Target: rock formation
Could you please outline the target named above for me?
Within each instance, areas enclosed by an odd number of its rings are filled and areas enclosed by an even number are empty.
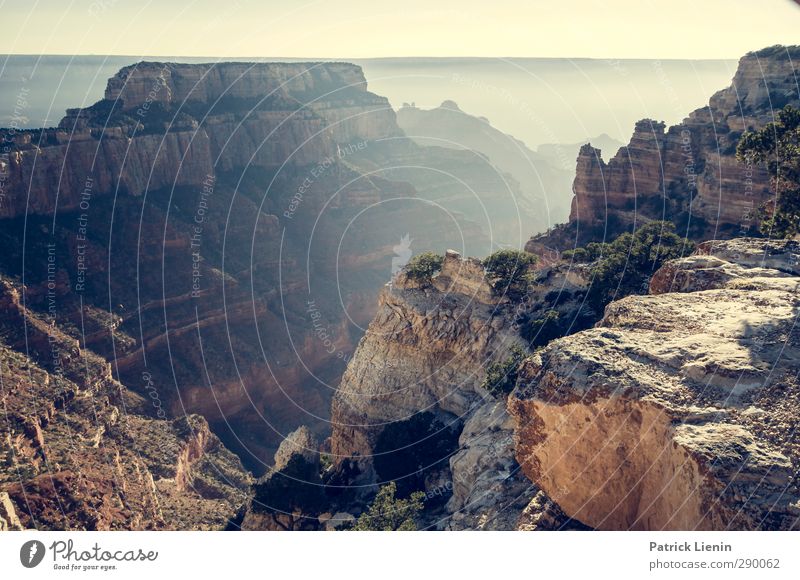
[[[7,492],[0,492],[0,531],[18,531],[24,529],[20,520],[16,513],[16,509],[10,497]]]
[[[553,342],[525,363],[508,405],[516,423],[516,456],[526,474],[571,517],[597,529],[796,529],[800,523],[800,489],[795,479],[800,459],[793,431],[798,424],[798,386],[796,372],[800,346],[794,328],[798,312],[798,243],[748,239],[703,243],[696,255],[668,263],[652,280],[651,296],[631,296],[610,304],[597,327]]]
[[[88,181],[90,192],[96,196],[125,193],[137,196],[166,187],[201,187],[209,175],[249,167],[309,166],[336,156],[339,143],[400,134],[387,100],[366,91],[366,82],[359,67],[347,64],[271,64],[229,63],[210,65],[192,65],[146,62],[126,67],[109,80],[104,100],[86,109],[70,109],[57,128],[13,134],[14,149],[0,169],[6,176],[7,198],[0,212],[1,218],[79,209]]]
[[[377,435],[386,424],[407,419],[419,412],[434,410],[449,418],[463,416],[482,396],[479,387],[485,373],[484,366],[499,356],[504,356],[517,339],[510,319],[497,310],[499,304],[483,274],[483,268],[477,260],[462,260],[458,253],[448,250],[440,273],[434,278],[432,288],[420,288],[402,275],[385,287],[380,298],[378,312],[369,327],[344,375],[333,404],[332,420],[334,427],[331,450],[335,457],[361,456],[369,457],[373,451]]]
[[[348,481],[364,490],[384,480],[377,466],[383,453],[401,459],[402,449],[387,447],[381,435],[393,424],[411,425],[410,417],[432,414],[459,432],[457,447],[436,450],[425,477],[417,480],[430,505],[426,526],[450,529],[796,529],[800,524],[800,489],[795,481],[800,455],[793,436],[798,420],[796,367],[800,347],[793,329],[799,308],[800,246],[797,242],[775,242],[747,238],[702,243],[694,255],[667,263],[652,277],[650,295],[631,296],[610,304],[597,326],[551,342],[520,365],[515,389],[507,402],[490,397],[481,387],[488,361],[505,359],[512,343],[524,343],[520,323],[529,312],[540,312],[555,289],[572,297],[567,312],[576,317],[588,277],[563,265],[541,269],[535,291],[523,305],[495,300],[477,264],[450,252],[430,286],[413,283],[401,276],[383,291],[379,310],[346,372],[334,402],[332,448],[334,460],[351,469],[354,460],[359,470]],[[442,495],[448,500],[438,507],[433,499]]]
[[[320,516],[329,505],[329,501],[325,494],[321,477],[320,456],[318,450],[319,444],[307,428],[303,426],[287,436],[279,447],[275,455],[273,465],[268,473],[257,481],[254,487],[254,495],[246,512],[240,528],[246,530],[263,530],[282,531],[315,530],[320,529]]]
[[[573,199],[569,222],[544,235],[534,237],[528,244],[529,251],[543,253],[546,248],[569,249],[590,241],[609,240],[636,224],[652,220],[667,220],[675,222],[679,230],[698,240],[748,235],[757,232],[760,208],[771,199],[768,174],[763,168],[737,162],[735,158],[736,145],[744,131],[758,129],[773,119],[774,112],[787,104],[799,105],[794,58],[798,52],[798,47],[773,47],[742,56],[730,86],[712,96],[707,106],[693,112],[680,124],[667,128],[663,122],[647,119],[638,122],[628,145],[622,148],[607,162],[603,160],[601,151],[588,144],[581,147],[577,160]]]
[[[563,295],[563,308],[578,311],[586,281],[579,274],[562,267],[543,271],[528,304],[511,304],[494,296],[479,260],[461,258],[457,252],[447,251],[441,270],[432,280],[431,286],[421,286],[401,275],[383,290],[378,311],[345,373],[333,403],[331,449],[334,461],[352,471],[348,482],[367,492],[371,483],[382,483],[387,476],[374,467],[383,455],[399,463],[404,450],[380,437],[393,424],[409,430],[415,418],[436,417],[440,426],[459,430],[457,446],[418,451],[430,461],[421,484],[429,503],[444,497],[447,501],[431,514],[427,526],[450,529],[513,529],[539,490],[522,474],[514,456],[513,424],[503,402],[492,397],[482,387],[488,364],[507,358],[513,346],[526,344],[519,331],[520,319],[555,300],[552,295]],[[551,504],[542,499],[528,510],[528,518],[541,518],[538,529],[572,528],[569,518],[545,517]],[[423,449],[431,435],[427,431],[416,444]],[[352,475],[353,459],[359,469]]]

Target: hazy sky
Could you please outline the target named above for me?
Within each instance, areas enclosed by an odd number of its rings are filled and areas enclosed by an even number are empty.
[[[800,44],[800,7],[790,0],[529,0],[316,0],[28,0],[0,0],[3,28],[0,53],[33,54],[106,54],[147,55],[354,58],[397,56],[527,56],[621,58],[737,58],[749,50],[774,44]]]

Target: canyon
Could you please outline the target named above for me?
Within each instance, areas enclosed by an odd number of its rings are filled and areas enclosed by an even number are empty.
[[[149,508],[131,527],[223,527],[238,517],[252,494],[248,478],[268,471],[283,439],[304,424],[320,439],[329,435],[330,400],[343,370],[374,311],[379,288],[416,253],[429,248],[454,246],[479,255],[492,250],[486,227],[436,202],[449,178],[462,188],[500,196],[513,187],[488,161],[479,166],[471,153],[445,150],[432,153],[405,138],[386,99],[369,92],[361,68],[345,63],[218,64],[201,65],[143,62],[122,69],[108,81],[104,99],[85,109],[70,109],[55,129],[1,129],[0,235],[5,251],[0,258],[0,276],[23,316],[3,312],[3,358],[37,370],[43,384],[56,384],[64,370],[40,358],[50,335],[62,336],[72,360],[102,361],[100,375],[90,365],[84,379],[124,393],[106,403],[108,414],[135,417],[142,427],[130,435],[146,447],[175,438],[175,454],[158,457],[158,466],[135,465],[142,503],[160,495],[148,482],[175,479],[168,493],[188,511],[210,511],[192,504],[208,495],[214,500],[215,524],[184,518],[162,520]],[[95,519],[65,510],[60,519],[44,513],[56,505],[60,488],[38,483],[47,474],[43,445],[68,448],[66,436],[77,409],[93,391],[76,392],[40,419],[27,408],[27,381],[21,382],[3,400],[21,419],[3,424],[3,439],[14,443],[7,451],[3,506],[15,506],[22,525],[46,528],[115,528],[123,518],[116,513]],[[190,466],[208,454],[239,475],[223,492],[193,489]],[[88,493],[68,478],[64,488],[75,488],[74,510],[83,510]],[[126,473],[116,482],[103,481],[110,495],[124,493]],[[32,321],[39,318],[47,325],[35,342],[31,343]],[[36,462],[37,469],[14,474],[14,462]],[[391,175],[402,155],[407,165],[400,180]],[[24,503],[24,498],[34,487],[41,501]],[[43,444],[36,424],[53,431]],[[191,416],[192,428],[168,422]],[[16,377],[17,367],[5,366],[2,377]],[[109,438],[99,434],[92,440],[101,446]],[[54,460],[67,470],[66,455]],[[81,472],[74,465],[64,478]]]
[[[759,208],[772,197],[766,172],[735,160],[735,145],[743,130],[764,125],[777,103],[798,103],[792,59],[798,48],[769,48],[743,56],[732,84],[674,128],[650,119],[637,122],[631,142],[606,163],[591,144],[579,148],[569,221],[529,240],[525,248],[540,257],[523,297],[498,294],[478,258],[498,249],[491,218],[476,206],[527,197],[535,214],[541,196],[479,142],[485,122],[445,106],[434,115],[469,124],[462,148],[431,145],[455,129],[417,120],[432,131],[405,134],[387,100],[370,92],[360,68],[345,63],[215,64],[138,63],[110,78],[104,99],[85,109],[70,109],[56,129],[0,130],[2,182],[0,280],[0,375],[6,420],[0,426],[5,452],[0,484],[0,529],[191,529],[332,530],[350,527],[384,483],[395,482],[400,496],[421,490],[425,497],[419,528],[445,530],[797,529],[800,525],[800,492],[796,480],[800,457],[793,433],[798,421],[796,315],[800,252],[797,242],[756,238]],[[592,265],[561,259],[561,251],[590,242],[600,242],[659,219],[674,221],[681,235],[700,242],[694,254],[668,261],[649,277],[649,286],[594,311],[586,304],[593,282]],[[425,283],[403,269],[412,255],[430,249],[443,254],[440,269]],[[544,340],[533,329],[550,315],[570,323],[561,337]],[[510,391],[500,395],[486,383],[491,370],[510,361]]]
[[[53,244],[55,275],[58,279],[56,318],[75,339],[113,363],[114,377],[140,390],[152,382],[170,413],[199,412],[252,469],[263,472],[284,435],[306,422],[320,435],[326,434],[330,398],[348,357],[372,315],[380,285],[416,251],[451,245],[484,254],[492,248],[482,226],[422,195],[447,186],[443,171],[471,190],[507,192],[509,186],[490,165],[478,166],[467,152],[439,151],[433,156],[438,177],[431,180],[424,149],[405,139],[385,98],[369,93],[359,67],[338,63],[185,65],[169,63],[141,63],[125,68],[109,80],[105,99],[86,109],[71,109],[55,129],[1,132],[9,154],[0,158],[3,186],[3,245],[13,249],[2,258],[3,275],[21,281],[28,306],[46,311],[48,244]],[[401,155],[413,167],[403,173],[408,180],[387,179],[381,157],[394,166]]]
[[[364,490],[398,478],[380,458],[388,452],[401,462],[407,450],[383,436],[393,424],[413,429],[420,448],[433,431],[457,430],[457,444],[417,450],[427,468],[403,474],[428,493],[443,488],[453,491],[444,505],[433,505],[424,526],[437,529],[674,529],[798,529],[797,449],[793,436],[796,425],[795,328],[798,242],[735,237],[757,232],[757,209],[771,198],[766,172],[735,161],[735,143],[743,130],[767,123],[773,103],[798,103],[789,49],[773,48],[743,56],[731,87],[716,94],[707,106],[667,132],[662,122],[639,121],[631,143],[606,164],[589,144],[579,151],[570,222],[531,240],[526,249],[540,256],[535,283],[523,302],[512,303],[494,296],[481,264],[449,250],[438,273],[425,288],[398,276],[383,292],[378,312],[343,377],[333,404],[332,452],[349,481]],[[607,241],[646,222],[673,218],[684,236],[703,241],[693,255],[668,262],[652,275],[648,291],[609,303],[594,324],[574,324],[567,334],[532,352],[523,332],[526,320],[537,319],[554,308],[562,318],[580,320],[593,279],[591,266],[559,258],[560,251],[585,243]],[[486,392],[487,368],[513,355],[515,347],[528,353],[514,372],[514,389],[506,399]],[[684,168],[690,158],[697,176]]]

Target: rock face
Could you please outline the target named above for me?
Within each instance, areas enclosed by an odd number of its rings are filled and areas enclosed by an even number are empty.
[[[459,449],[449,458],[452,477],[452,495],[446,505],[447,517],[444,528],[452,530],[506,530],[515,529],[522,512],[539,490],[520,470],[514,456],[513,421],[506,410],[504,401],[489,401],[477,407],[466,420],[459,439]]]
[[[24,529],[16,513],[15,506],[7,492],[0,492],[0,531],[16,531]]]
[[[697,255],[668,263],[652,280],[651,295],[629,297],[609,305],[598,327],[553,342],[525,363],[508,405],[516,423],[516,456],[526,475],[559,504],[565,514],[597,529],[625,530],[630,529],[796,529],[800,524],[800,491],[796,479],[800,454],[792,432],[798,423],[798,386],[796,374],[800,345],[794,328],[799,306],[798,243],[741,239],[702,244]]]
[[[773,119],[774,111],[788,104],[798,105],[800,101],[795,80],[797,71],[794,58],[800,51],[797,47],[775,47],[744,55],[730,86],[712,96],[708,105],[691,113],[681,124],[667,128],[663,122],[647,119],[638,122],[628,145],[622,148],[606,163],[601,156],[601,151],[588,144],[580,148],[573,187],[574,195],[569,223],[545,235],[534,237],[528,244],[528,250],[540,253],[546,248],[566,249],[601,239],[609,240],[641,221],[666,219],[675,222],[679,229],[697,240],[748,235],[757,230],[759,208],[771,198],[768,175],[764,169],[738,162],[735,158],[736,145],[743,132],[759,128]]]
[[[170,63],[143,63],[123,68],[109,80],[105,93],[105,100],[119,101],[123,110],[130,110],[142,107],[146,102],[159,103],[167,107],[195,102],[206,104],[226,98],[257,101],[275,96],[283,98],[303,98],[313,94],[320,96],[330,91],[339,92],[335,99],[342,100],[354,93],[367,93],[366,79],[358,66],[346,63],[321,63],[235,63],[195,65]]]
[[[34,528],[56,530],[171,529],[222,529],[248,501],[251,479],[238,458],[222,446],[203,418],[191,415],[173,420],[159,418],[156,407],[113,379],[107,363],[20,303],[21,289],[2,279],[0,293],[4,322],[0,336],[0,374],[4,419],[0,426],[4,452],[0,467],[0,529]]]
[[[498,310],[499,300],[493,297],[491,288],[483,275],[483,268],[477,260],[462,260],[458,252],[448,251],[440,273],[434,278],[432,287],[421,288],[401,275],[381,293],[378,312],[369,327],[344,375],[333,403],[331,451],[338,459],[358,455],[368,460],[374,450],[375,440],[386,424],[407,419],[417,413],[428,410],[439,412],[448,417],[462,417],[484,396],[479,387],[484,377],[486,364],[503,356],[518,340],[510,319]]]

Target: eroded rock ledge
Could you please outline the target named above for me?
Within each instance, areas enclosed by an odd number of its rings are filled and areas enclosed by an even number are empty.
[[[553,342],[523,365],[517,387],[509,400],[509,409],[515,420],[516,456],[526,475],[551,497],[556,497],[565,514],[598,529],[797,529],[800,524],[800,488],[797,481],[799,457],[795,434],[800,410],[796,371],[800,358],[800,338],[795,327],[799,307],[797,267],[798,243],[748,239],[703,243],[696,255],[668,263],[652,280],[651,295],[629,297],[610,304],[597,327]]]

